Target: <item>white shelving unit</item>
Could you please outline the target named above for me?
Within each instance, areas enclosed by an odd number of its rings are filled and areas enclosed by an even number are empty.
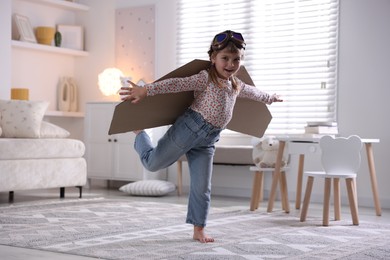
[[[72,112],[54,111],[46,111],[45,116],[58,117],[75,117],[82,118],[84,117],[84,113],[80,112]]]
[[[11,44],[13,48],[21,48],[39,51],[42,51],[55,53],[74,56],[88,56],[88,52],[84,51],[70,49],[59,47],[51,46],[35,43],[26,42],[15,40],[11,40]],[[13,0],[17,1],[40,4],[41,5],[54,7],[65,10],[74,11],[89,11],[89,6],[69,1],[61,0]]]
[[[11,0],[23,11],[22,15],[28,16],[32,15],[33,17],[39,15],[47,16],[46,20],[55,24],[55,13],[64,16],[64,12],[67,12],[72,15],[81,12],[87,12],[90,8],[86,5],[64,0]],[[69,61],[69,57],[85,57],[89,55],[88,51],[81,50],[77,50],[49,45],[27,42],[16,40],[11,40],[11,48],[15,50],[23,50],[23,59],[25,54],[29,56],[41,53],[48,53],[56,55],[54,56],[44,56],[50,59],[43,62],[46,62],[46,66],[52,62],[58,63],[62,63],[62,61]],[[83,118],[85,113],[79,112],[71,112],[55,111],[56,108],[50,108],[52,109],[46,112],[45,116],[52,117],[64,117]],[[60,66],[58,69],[54,69],[54,73],[59,75],[63,74]],[[46,8],[51,8],[49,14],[42,10],[49,10]],[[69,72],[69,67],[65,69]],[[21,55],[19,51],[19,60]],[[52,104],[55,101],[51,100]]]
[[[89,7],[85,5],[68,1],[62,0],[19,0],[22,1],[35,2],[41,4],[49,6],[52,6],[68,10],[79,11],[88,11],[89,9]]]
[[[46,45],[35,43],[25,42],[14,40],[13,39],[11,43],[13,48],[21,48],[39,51],[49,52],[67,55],[78,56],[88,56],[88,52],[84,51],[75,50],[71,49],[58,47]]]

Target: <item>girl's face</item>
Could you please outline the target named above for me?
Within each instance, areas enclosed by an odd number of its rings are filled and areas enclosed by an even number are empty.
[[[230,48],[225,48],[220,51],[215,54],[217,55],[212,55],[211,60],[213,64],[214,64],[219,77],[223,79],[228,79],[232,76],[239,70],[241,62],[242,52],[244,51],[240,50],[239,52],[232,52],[228,49]]]

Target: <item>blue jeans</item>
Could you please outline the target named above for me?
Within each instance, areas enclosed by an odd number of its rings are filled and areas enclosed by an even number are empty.
[[[213,158],[215,150],[214,144],[219,140],[219,136],[222,129],[213,126],[204,120],[200,114],[188,108],[185,113],[177,119],[162,138],[158,142],[156,147],[153,147],[151,140],[144,130],[136,136],[134,147],[138,153],[142,163],[147,170],[152,171],[156,171],[167,167],[174,163],[185,153],[188,161],[190,176],[190,190],[186,223],[202,227],[206,226],[208,212],[210,207],[211,191],[211,182],[213,163]]]

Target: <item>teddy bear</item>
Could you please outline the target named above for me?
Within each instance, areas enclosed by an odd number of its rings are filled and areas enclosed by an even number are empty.
[[[279,146],[279,142],[277,138],[274,136],[268,136],[263,138],[260,142],[255,145],[254,146],[252,154],[253,161],[257,167],[264,168],[274,168],[275,166],[278,150]],[[281,163],[281,167],[284,167],[286,164],[286,160],[284,155]]]

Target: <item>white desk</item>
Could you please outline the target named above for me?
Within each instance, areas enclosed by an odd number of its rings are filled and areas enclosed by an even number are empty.
[[[316,153],[320,151],[319,144],[318,143],[320,138],[314,138],[300,137],[288,136],[286,137],[278,137],[280,143],[275,167],[275,175],[273,179],[271,189],[270,196],[268,204],[267,212],[272,212],[276,195],[276,191],[278,182],[279,182],[281,165],[282,158],[286,144],[288,141],[292,149],[289,149],[289,154],[299,154],[298,174],[297,178],[296,201],[295,207],[299,210],[301,202],[302,184],[304,164],[304,160],[305,154]],[[365,144],[368,164],[374,201],[377,216],[381,216],[381,208],[378,194],[376,172],[375,168],[373,151],[372,144],[374,143],[378,143],[381,141],[378,139],[362,139],[362,142]]]

